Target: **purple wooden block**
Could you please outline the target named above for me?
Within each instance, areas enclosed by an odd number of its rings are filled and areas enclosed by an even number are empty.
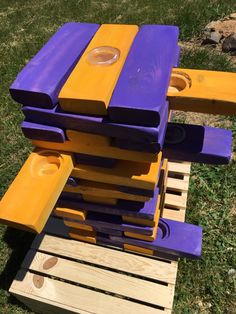
[[[45,125],[41,124],[38,124],[26,121],[22,121],[21,128],[23,133],[25,137],[31,139],[47,141],[52,142],[57,142],[61,143],[65,142],[66,138],[65,134],[63,130],[59,128]]]
[[[176,50],[176,55],[175,53],[174,58],[173,67],[178,67],[179,66],[180,56],[180,46],[177,45]]]
[[[232,138],[232,132],[228,130],[218,128],[214,128],[205,126],[182,124],[173,123],[169,123],[168,126],[163,149],[163,157],[175,160],[179,160],[195,162],[214,164],[227,164],[229,161],[231,156]]]
[[[166,95],[168,88],[172,69],[177,50],[178,34],[178,27],[161,25],[143,25],[140,29],[135,38],[123,68],[120,75],[108,107],[108,114],[111,120],[116,122],[149,126],[157,126],[160,121],[160,113],[165,105]]]
[[[154,197],[145,203],[125,200],[119,200],[116,206],[91,203],[81,200],[81,196],[79,200],[79,194],[74,195],[77,198],[70,197],[69,193],[62,193],[57,203],[57,206],[62,207],[66,207],[74,209],[78,209],[95,212],[121,216],[125,215],[127,216],[153,220],[155,215],[156,207],[159,191],[158,186],[155,190]]]
[[[13,99],[25,105],[36,106],[44,108],[52,108],[58,101],[58,95],[60,90],[88,44],[100,26],[98,24],[76,23],[73,22],[64,24],[50,39],[43,47],[23,69],[18,75],[16,79],[10,87],[10,92]]]
[[[114,215],[100,213],[92,212],[88,212],[88,213],[85,220],[83,221],[79,221],[80,224],[88,225],[94,227],[95,229],[99,227],[101,231],[103,229],[101,228],[109,229],[113,229],[121,231],[125,231],[134,232],[140,234],[148,235],[152,235],[153,231],[153,227],[145,226],[141,226],[129,223],[123,223],[122,218],[118,216]],[[66,220],[70,220],[72,219],[68,219]]]
[[[164,113],[160,123],[158,127],[157,128],[159,132],[159,135],[158,142],[147,143],[143,143],[131,141],[129,140],[116,138],[112,140],[112,145],[124,149],[134,150],[141,151],[156,153],[157,153],[162,149],[165,137],[166,129],[168,121],[168,105],[166,105],[164,109]]]
[[[70,129],[85,132],[104,135],[110,137],[121,138],[133,141],[150,143],[153,142],[157,142],[159,138],[159,129],[156,127],[146,127],[134,125],[119,124],[111,122],[108,117],[88,116],[69,113],[63,112],[59,105],[51,109],[47,109],[31,107],[27,106],[22,108],[22,110],[27,120],[37,123],[49,125],[58,127],[64,129]],[[164,112],[164,110],[161,114],[161,118]]]
[[[110,238],[116,243],[125,243],[158,251],[163,253],[172,254],[181,257],[199,258],[201,256],[202,238],[202,228],[194,225],[167,219],[160,219],[159,222],[158,230],[156,239],[152,242],[143,241],[126,237],[121,237],[111,236]]]
[[[98,167],[108,168],[112,168],[116,165],[117,161],[117,159],[111,158],[102,157],[98,156],[93,156],[85,154],[74,153],[76,164],[83,164],[90,165]]]

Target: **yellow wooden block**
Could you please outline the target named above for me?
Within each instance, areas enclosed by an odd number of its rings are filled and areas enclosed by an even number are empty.
[[[132,151],[111,146],[110,143],[110,139],[104,136],[75,131],[71,130],[67,130],[66,134],[69,140],[68,140],[63,143],[50,142],[37,140],[33,140],[32,144],[38,147],[50,149],[66,151],[70,152],[86,154],[94,156],[98,156],[111,158],[141,162],[155,162],[158,158],[158,154],[152,153]]]
[[[136,162],[121,160],[117,161],[116,165],[112,169],[79,164],[78,163],[75,167],[72,172],[72,176],[76,178],[89,180],[93,181],[119,185],[137,188],[150,190],[154,190],[157,184],[158,174],[161,162],[162,153],[160,152],[157,156],[157,161],[152,163]]]
[[[106,115],[109,102],[113,91],[135,36],[138,31],[138,27],[135,25],[121,25],[103,24],[96,33],[94,37],[89,44],[87,48],[62,88],[59,95],[59,102],[62,108],[67,111],[76,113]]]
[[[236,78],[236,73],[212,71],[185,69],[176,68],[172,71],[172,75],[168,92],[168,97],[170,109],[177,110],[197,112],[212,114],[232,115],[236,115],[236,90],[235,86]]]
[[[118,200],[114,198],[103,197],[84,194],[82,196],[83,200],[88,202],[101,204],[108,205],[116,205]]]
[[[26,230],[28,231],[41,232],[52,210],[73,168],[73,164],[71,155],[57,152],[36,149],[28,158],[0,202],[0,222],[10,226]]]
[[[154,218],[153,220],[144,219],[135,217],[127,216],[123,215],[122,218],[123,222],[136,224],[146,226],[155,227],[157,224],[159,220],[159,214],[160,216],[159,208],[162,196],[163,195],[159,194],[158,197],[156,209],[155,213]]]
[[[71,228],[78,229],[79,229],[78,231],[84,230],[87,231],[92,231],[90,232],[94,231],[93,227],[88,225],[79,223],[80,222],[72,221],[67,219],[63,219],[65,225]]]
[[[128,244],[124,244],[124,246],[123,244],[124,250],[131,251],[143,254],[152,255],[152,256],[154,255],[154,251],[150,249],[145,248],[132,245]]]
[[[155,226],[154,226],[152,235],[148,235],[140,234],[133,232],[126,232],[125,230],[124,235],[128,237],[129,237],[146,241],[150,241],[150,242],[155,240],[157,232],[159,219],[160,217],[160,208],[159,210],[160,202],[160,197],[158,197],[157,206],[156,205],[155,222]]]
[[[79,230],[77,229],[71,228],[68,234],[72,239],[74,239],[90,243],[96,244],[96,232],[94,231]]]
[[[59,217],[73,219],[77,219],[83,221],[86,219],[87,212],[85,210],[81,210],[66,208],[56,207],[54,211],[54,214]]]
[[[75,186],[67,185],[65,186],[63,191],[65,192],[74,193],[78,193],[84,195],[89,195],[91,196],[108,198],[123,199],[127,200],[144,202],[150,200],[150,197],[122,192],[118,190],[116,185],[114,185],[98,182],[84,180],[80,180],[79,185],[74,187]]]

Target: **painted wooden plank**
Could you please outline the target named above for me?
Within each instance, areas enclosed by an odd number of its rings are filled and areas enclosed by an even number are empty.
[[[61,90],[59,96],[59,102],[62,108],[66,111],[76,113],[106,115],[109,102],[115,85],[128,53],[139,27],[135,25],[103,24],[96,33],[94,37],[91,41]]]
[[[80,220],[85,220],[86,218],[87,212],[83,210],[77,210],[69,208],[61,207],[56,207],[54,211],[54,214],[59,217],[75,219]]]
[[[236,94],[235,85],[236,73],[223,72],[199,70],[185,69],[178,68],[173,70],[170,82],[170,88],[168,92],[168,97],[170,108],[174,110],[189,111],[213,114],[232,115],[236,115]]]
[[[0,222],[11,226],[29,231],[41,232],[72,170],[73,166],[72,158],[70,154],[60,153],[52,151],[44,151],[36,149],[35,151],[31,153],[16,177],[1,200],[0,205]]]
[[[70,230],[68,232],[68,236],[73,239],[81,241],[86,241],[84,242],[96,244],[97,243],[96,236],[96,231],[82,230],[78,230],[74,228],[70,228]]]
[[[159,128],[159,134],[158,141],[150,143],[142,143],[134,141],[131,141],[126,139],[114,138],[112,142],[112,145],[116,147],[120,147],[120,148],[133,150],[150,152],[157,153],[162,149],[164,142],[168,119],[168,105],[163,109],[164,113],[162,118],[160,118],[160,123],[158,127],[156,128]]]
[[[167,129],[165,141],[163,149],[163,156],[170,159],[215,164],[227,164],[231,158],[232,146],[232,132],[228,130],[223,129],[204,126],[175,123],[169,123]]]
[[[78,199],[66,197],[64,195],[60,197],[57,203],[57,206],[62,207],[68,207],[72,209],[79,210],[83,210],[115,215],[121,216],[123,215],[131,217],[135,217],[144,219],[153,220],[154,218],[157,200],[159,192],[158,188],[155,189],[154,197],[148,201],[144,203],[124,200],[118,200],[116,205],[112,206],[104,205],[102,206],[98,204],[84,201],[80,199]]]
[[[110,314],[111,308],[112,308],[114,314],[122,313],[126,314],[130,313],[131,305],[133,313],[141,314],[145,313],[150,314],[156,314],[164,312],[153,307],[152,307],[117,297],[78,286],[73,285],[65,282],[33,274],[33,273],[23,271],[19,271],[16,278],[11,287],[10,292],[15,295],[21,294],[23,292],[24,295],[33,298],[35,297],[54,302],[58,305],[71,308],[76,313],[87,313],[106,314]],[[39,282],[39,286],[42,282],[42,286],[39,288],[35,286],[35,282]],[[21,281],[16,279],[19,277],[24,279]]]
[[[122,237],[110,236],[110,239],[114,241],[114,245],[117,243],[125,243],[142,247],[149,249],[154,250],[165,253],[169,253],[181,257],[198,258],[201,256],[202,238],[202,228],[198,226],[193,225],[163,218],[159,220],[159,226],[156,238],[153,242],[144,241],[130,238],[126,237]]]
[[[58,105],[51,109],[45,109],[27,106],[23,106],[22,110],[27,120],[31,121],[35,123],[44,124],[57,127],[64,129],[70,129],[90,133],[98,134],[110,137],[110,136],[123,139],[140,142],[145,142],[149,143],[153,142],[157,142],[159,138],[159,127],[147,127],[135,125],[123,124],[114,123],[110,121],[108,117],[94,116],[89,116],[70,113],[63,111],[59,105]],[[161,120],[165,111],[163,111],[160,118]]]
[[[48,268],[44,265],[48,265],[53,257],[48,254],[37,252],[35,256],[33,251],[29,251],[27,258],[31,262],[29,269],[37,272],[43,275],[45,274],[72,282],[81,284],[90,287],[106,291],[126,297],[152,304],[162,306],[167,308],[171,306],[169,296],[173,296],[173,285],[168,285],[168,286],[151,282],[140,278],[137,278],[99,268],[95,267],[91,265],[87,265],[72,261],[59,257],[54,259],[55,266]]]
[[[97,167],[110,168],[114,168],[118,160],[114,158],[108,158],[104,157],[94,156],[83,154],[74,154],[75,163],[78,164],[88,165]]]
[[[23,121],[21,125],[22,133],[23,131],[24,136],[30,139],[34,139],[38,140],[49,141],[55,142],[62,143],[66,141],[66,137],[64,132],[62,129],[55,127],[30,122],[26,121]]]
[[[115,166],[111,169],[99,167],[80,165],[82,164],[76,164],[73,170],[71,175],[76,178],[106,183],[143,189],[154,190],[157,184],[161,163],[162,153],[157,154],[157,161],[148,163],[140,162],[133,162],[125,160],[118,160]]]
[[[145,257],[107,248],[100,246],[92,246],[86,243],[81,242],[49,235],[44,235],[42,239],[37,239],[32,243],[32,248],[52,254],[61,255],[78,260],[82,260],[85,262],[103,266],[114,270],[118,270],[141,276],[145,278],[158,280],[170,283],[175,283],[176,277],[177,264],[154,259],[148,259]]]
[[[43,47],[23,69],[18,75],[16,79],[10,87],[10,92],[13,99],[22,104],[47,108],[53,107],[58,101],[58,94],[61,88],[67,79],[70,73],[81,56],[81,55],[99,27],[99,24],[79,23],[70,22],[63,25],[50,39]]]
[[[158,154],[125,150],[119,148],[113,147],[110,144],[109,138],[98,135],[91,134],[79,132],[71,130],[67,130],[66,134],[69,140],[63,143],[50,142],[35,140],[32,141],[32,144],[38,147],[56,150],[69,151],[69,152],[78,153],[88,154],[93,156],[97,156],[127,160],[142,162],[155,162],[158,158]]]
[[[143,25],[140,29],[134,41],[112,96],[108,109],[108,113],[111,120],[116,122],[150,126],[157,126],[160,122],[160,113],[166,104],[166,95],[169,84],[170,77],[176,51],[178,36],[178,28],[174,26],[156,25]]]
[[[96,182],[92,181],[84,180],[81,179],[78,186],[74,186],[66,185],[63,190],[64,192],[73,193],[79,193],[83,195],[81,196],[88,195],[97,197],[100,197],[122,199],[141,202],[145,202],[150,200],[150,197],[146,196],[128,193],[123,192],[118,189],[116,185],[108,184],[100,182]]]
[[[155,240],[157,235],[158,224],[160,215],[160,211],[159,206],[161,204],[158,204],[158,208],[156,212],[155,223],[152,234],[150,235],[145,235],[134,232],[130,232],[126,231],[124,232],[124,236],[127,237],[138,239],[145,241],[149,241],[151,242]]]
[[[96,230],[99,226],[101,231],[102,230],[101,228],[109,229],[113,229],[123,231],[127,231],[151,236],[153,233],[154,228],[152,227],[146,226],[142,226],[129,223],[124,223],[122,222],[122,218],[119,216],[114,216],[109,214],[105,214],[92,212],[88,212],[87,215],[86,219],[84,221],[72,220],[79,224],[83,224],[88,225],[95,228]],[[68,220],[72,221],[71,219],[67,218],[67,222]]]
[[[135,252],[147,255],[151,255],[152,256],[154,255],[154,251],[149,249],[144,248],[133,245],[128,244],[124,244],[124,246],[123,244],[124,250],[128,251]]]
[[[83,200],[87,202],[95,203],[105,205],[111,205],[115,206],[116,205],[118,200],[114,198],[108,197],[104,197],[95,195],[83,194],[82,197]],[[67,194],[71,194],[73,193],[69,193]]]

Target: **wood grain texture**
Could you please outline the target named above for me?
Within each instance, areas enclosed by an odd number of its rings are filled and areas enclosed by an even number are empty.
[[[103,24],[96,33],[94,37],[91,41],[61,90],[59,96],[59,103],[65,111],[78,113],[98,115],[106,115],[109,102],[115,85],[128,53],[136,34],[138,31],[138,27],[134,25],[125,25]],[[96,65],[89,63],[88,55],[93,49],[104,46],[113,47],[118,49],[120,53],[118,60],[114,63],[109,65]]]
[[[232,115],[236,115],[236,92],[235,85],[236,73],[223,72],[199,70],[176,68],[171,76],[180,75],[180,81],[171,83],[172,87],[177,87],[177,90],[173,91],[169,90],[168,97],[170,108],[174,110],[189,111],[213,114]],[[182,89],[186,84],[183,82],[187,80],[187,88]]]
[[[178,37],[178,28],[174,26],[156,25],[143,25],[136,36],[112,96],[108,109],[108,113],[111,120],[116,122],[150,126],[157,126],[160,122],[160,113],[166,104],[166,95],[176,52]]]
[[[149,163],[138,162],[134,162],[123,160],[118,160],[116,164],[113,168],[109,169],[100,167],[88,166],[80,164],[76,164],[73,170],[71,175],[76,178],[94,181],[125,186],[136,188],[154,190],[157,184],[159,171],[160,169],[162,153],[159,153],[157,157],[157,161]]]
[[[73,166],[72,158],[70,154],[61,153],[36,149],[35,151],[31,153],[16,177],[1,200],[0,205],[0,221],[3,223],[13,227],[35,232],[41,232],[72,170]]]
[[[18,75],[16,79],[10,87],[10,92],[13,99],[20,103],[26,105],[43,107],[44,108],[52,108],[58,101],[58,93],[76,64],[88,44],[99,27],[99,24],[79,23],[70,22],[63,25],[49,40],[43,47],[23,69]]]
[[[67,151],[77,153],[81,153],[90,155],[94,156],[98,156],[126,160],[142,162],[155,162],[158,158],[158,154],[142,152],[131,151],[118,148],[110,146],[110,143],[108,138],[98,135],[91,134],[79,132],[71,130],[67,130],[66,134],[69,140],[63,143],[50,142],[35,140],[32,141],[32,144],[38,147],[56,150]]]

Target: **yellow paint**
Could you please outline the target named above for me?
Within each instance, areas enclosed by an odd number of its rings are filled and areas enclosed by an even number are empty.
[[[129,237],[146,241],[150,241],[150,242],[155,240],[157,232],[159,219],[160,217],[160,212],[159,208],[160,204],[160,197],[158,197],[158,200],[156,208],[155,219],[155,226],[154,226],[152,235],[146,235],[140,234],[133,232],[126,232],[125,230],[124,235],[128,237]]]
[[[59,102],[62,108],[66,111],[78,113],[100,115],[106,115],[109,102],[113,91],[135,36],[138,31],[138,27],[135,25],[109,25],[103,24],[96,33],[94,37],[89,44],[87,48],[62,88],[59,95]],[[93,49],[104,46],[117,48],[119,50],[120,54],[116,62],[109,65],[100,65],[91,63],[89,58],[92,56]],[[105,51],[104,48],[102,53],[95,52],[94,59],[103,60],[115,56],[111,51]]]
[[[63,191],[65,192],[74,193],[78,193],[84,195],[88,195],[98,197],[112,198],[121,199],[144,202],[150,200],[150,197],[149,197],[122,192],[118,190],[116,185],[114,185],[98,182],[84,180],[80,180],[79,185],[74,187],[75,186],[67,185],[65,186]]]
[[[95,231],[91,231],[81,230],[71,228],[68,234],[72,239],[76,239],[77,240],[86,242],[96,244],[96,233]]]
[[[66,208],[56,207],[54,211],[54,214],[59,217],[73,219],[77,219],[83,221],[86,219],[87,212],[85,210],[81,210]]]
[[[236,78],[236,73],[210,71],[175,68],[172,72],[172,77],[170,83],[170,87],[168,91],[168,97],[170,109],[177,110],[197,112],[212,114],[232,115],[236,115],[236,90],[235,86]]]
[[[0,202],[0,222],[10,226],[26,230],[28,231],[41,232],[70,174],[73,168],[72,158],[70,154],[61,153],[36,149],[28,158]]]
[[[63,143],[49,142],[45,141],[33,140],[32,144],[38,147],[50,149],[66,151],[70,152],[88,154],[88,155],[105,157],[118,159],[135,161],[142,162],[155,162],[158,158],[158,154],[143,152],[132,151],[115,147],[110,146],[110,139],[104,136],[75,131],[71,130],[67,130],[66,134],[69,140],[68,140]]]
[[[116,205],[117,203],[117,199],[108,197],[104,197],[89,195],[84,195],[86,194],[82,195],[83,200],[88,202],[101,204],[106,205]]]
[[[78,229],[79,229],[78,232],[82,230],[89,231],[94,231],[93,227],[89,225],[79,223],[75,221],[72,221],[67,219],[63,219],[65,225],[71,228]]]
[[[157,184],[157,174],[159,170],[161,162],[162,153],[160,152],[157,156],[157,161],[150,163],[138,162],[122,160],[118,160],[115,166],[112,169],[80,164],[77,164],[73,170],[71,175],[76,178],[89,180],[93,181],[119,185],[137,188],[150,190],[154,190]]]
[[[128,244],[124,244],[124,246],[123,244],[124,250],[131,251],[143,254],[152,255],[152,256],[154,255],[154,251],[150,249],[145,248],[132,245]]]
[[[155,213],[154,218],[155,219],[151,220],[140,218],[128,216],[122,216],[122,218],[123,222],[136,224],[144,226],[147,226],[154,227],[158,224],[160,212],[159,211],[159,203],[160,205],[162,195],[160,194],[159,193],[158,197],[156,209]]]

